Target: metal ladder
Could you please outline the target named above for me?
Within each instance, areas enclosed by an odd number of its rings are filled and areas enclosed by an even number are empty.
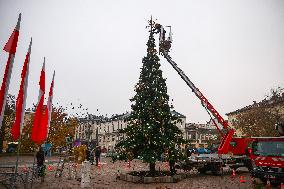
[[[55,174],[55,178],[60,177],[62,177],[62,173],[64,169],[65,163],[67,159],[66,155],[62,156],[59,157],[59,161],[58,161],[56,170]]]

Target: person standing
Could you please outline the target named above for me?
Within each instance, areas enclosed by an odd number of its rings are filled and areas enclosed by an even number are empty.
[[[176,173],[175,167],[175,163],[176,157],[173,152],[174,152],[174,149],[172,149],[168,151],[168,160],[170,168],[170,172],[172,176],[173,175]]]
[[[97,167],[100,160],[101,150],[100,146],[99,145],[96,149],[95,153],[96,161],[96,165]]]
[[[45,164],[44,166],[45,157],[44,152],[42,147],[40,147],[38,152],[36,154],[37,164],[38,176],[41,177],[41,182],[44,182],[45,170]]]
[[[88,161],[92,160],[89,158],[91,158],[90,154],[91,156],[90,152],[89,147],[87,147],[86,152],[86,160]]]

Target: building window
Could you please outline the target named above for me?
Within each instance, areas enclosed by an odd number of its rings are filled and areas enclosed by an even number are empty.
[[[188,138],[191,139],[192,137],[191,133],[190,135],[189,133]]]

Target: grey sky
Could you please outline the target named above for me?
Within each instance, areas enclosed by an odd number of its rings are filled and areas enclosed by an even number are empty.
[[[44,55],[46,59],[46,91],[48,91],[54,68],[56,72],[54,103],[58,102],[63,105],[72,102],[76,104],[82,103],[84,107],[88,107],[90,113],[96,113],[98,108],[100,114],[107,114],[122,113],[130,109],[130,99],[134,94],[134,87],[138,80],[143,57],[146,53],[146,45],[148,33],[145,27],[151,15],[164,25],[171,25],[173,32],[173,43],[170,55],[222,115],[252,103],[253,100],[260,101],[269,91],[271,87],[284,86],[284,0],[204,0],[200,1],[186,0],[182,1],[124,0],[59,0],[40,1],[36,0],[0,0],[0,45],[2,49],[16,24],[18,13],[22,12],[22,20],[19,40],[9,92],[17,95],[20,82],[20,74],[29,43],[30,37],[33,37],[27,105],[28,107],[37,102],[39,77]],[[186,115],[188,122],[204,122],[210,119],[199,101],[166,60],[160,56],[164,78],[167,78],[168,93],[174,100],[174,106],[177,111]],[[8,54],[1,50],[0,57],[0,73],[2,78]]]

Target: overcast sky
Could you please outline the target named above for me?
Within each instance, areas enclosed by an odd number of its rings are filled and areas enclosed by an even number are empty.
[[[271,88],[279,86],[284,87],[284,0],[194,0],[174,1],[158,0],[99,0],[41,0],[0,0],[0,47],[3,48],[16,24],[18,14],[22,12],[22,19],[18,46],[11,80],[9,93],[17,95],[20,83],[20,75],[30,38],[33,37],[27,104],[28,108],[37,102],[39,77],[44,55],[46,59],[46,90],[48,92],[53,70],[56,70],[54,94],[54,102],[65,106],[69,103],[81,104],[88,109],[89,113],[111,114],[122,113],[130,110],[130,98],[134,96],[134,87],[138,80],[142,63],[142,59],[146,54],[146,44],[148,37],[148,33],[145,27],[151,15],[164,25],[171,25],[173,32],[173,41],[171,55],[178,65],[204,94],[223,117],[227,113],[250,104],[255,100],[260,102]],[[161,57],[163,75],[167,80],[168,92],[175,108],[179,112],[187,116],[187,122],[203,122],[208,121],[209,117],[197,98],[172,67]],[[0,57],[0,75],[2,79],[8,54],[1,50]]]

